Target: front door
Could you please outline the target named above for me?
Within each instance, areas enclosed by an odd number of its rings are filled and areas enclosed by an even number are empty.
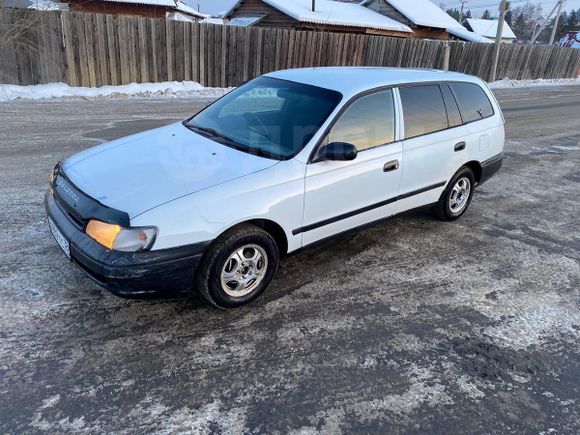
[[[357,99],[349,104],[333,125],[323,141],[322,145],[334,142],[346,142],[354,144],[359,152],[355,160],[349,161],[322,161],[311,163],[307,166],[305,181],[305,197],[303,227],[295,230],[295,234],[302,233],[304,245],[394,214],[402,169],[402,144],[395,140],[395,104],[392,90],[383,90]]]

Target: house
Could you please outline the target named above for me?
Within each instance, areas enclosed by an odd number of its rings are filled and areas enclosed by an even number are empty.
[[[69,4],[69,11],[74,12],[99,13],[116,15],[131,16],[136,16],[148,18],[173,19],[191,21],[197,21],[206,18],[207,16],[198,12],[179,0],[60,0]]]
[[[239,0],[225,16],[232,24],[251,25],[259,27],[270,27],[303,30],[326,31],[373,34],[406,38],[412,37],[413,32],[407,25],[369,9],[360,4],[338,2],[329,0],[266,0]]]
[[[6,8],[29,9],[44,11],[64,11],[68,10],[67,4],[62,4],[57,1],[47,0],[0,0],[0,6]]]
[[[467,18],[463,24],[467,29],[481,36],[495,40],[498,28],[498,20],[484,19],[479,19]],[[508,24],[504,20],[504,24],[502,36],[502,42],[506,42],[510,43],[516,40],[516,36]]]
[[[450,38],[450,33],[447,29],[462,29],[463,26],[438,6],[429,0],[364,0],[361,4],[370,9],[390,18],[406,25],[413,30],[413,37],[417,38],[426,39],[446,40]]]
[[[580,31],[568,31],[570,32],[566,32],[557,45],[562,47],[566,47],[579,48],[580,50]]]

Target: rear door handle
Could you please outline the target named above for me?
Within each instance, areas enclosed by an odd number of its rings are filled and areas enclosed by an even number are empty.
[[[383,172],[387,172],[397,170],[399,167],[399,161],[397,160],[393,160],[388,162],[383,166]]]
[[[462,141],[454,145],[454,151],[460,151],[464,150],[466,146],[466,142],[464,141]]]

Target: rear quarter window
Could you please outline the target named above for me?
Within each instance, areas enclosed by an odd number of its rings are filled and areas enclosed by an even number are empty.
[[[456,82],[450,84],[451,87],[455,95],[464,124],[470,122],[490,117],[494,114],[493,107],[489,99],[483,90],[479,85],[472,83],[460,83]]]

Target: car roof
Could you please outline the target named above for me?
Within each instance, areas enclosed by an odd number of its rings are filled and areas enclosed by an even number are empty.
[[[314,67],[312,68],[305,68],[282,70],[265,74],[266,76],[281,79],[312,85],[341,92],[345,96],[350,96],[371,89],[386,86],[401,84],[441,81],[464,81],[481,83],[480,78],[460,73],[436,70],[401,68],[371,67]]]

